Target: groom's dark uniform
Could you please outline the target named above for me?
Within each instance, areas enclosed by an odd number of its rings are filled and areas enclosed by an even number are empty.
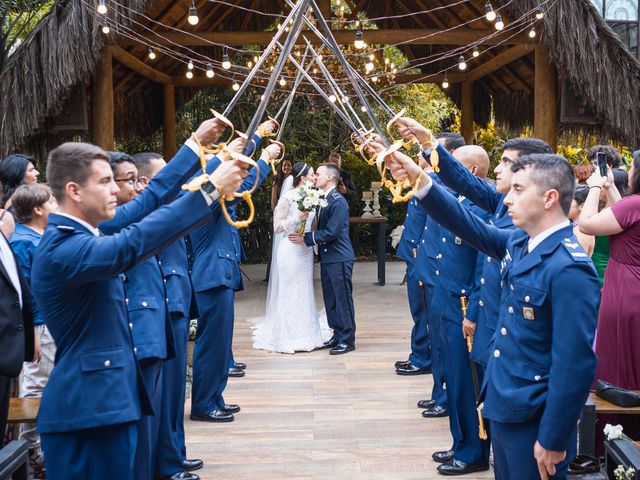
[[[317,231],[305,233],[304,243],[309,246],[317,245],[321,266],[321,277],[324,303],[326,308],[328,324],[333,329],[335,338],[338,342],[353,347],[355,343],[355,314],[352,296],[352,273],[355,257],[349,237],[349,208],[345,198],[334,188],[325,194],[328,205],[319,210],[317,221]]]

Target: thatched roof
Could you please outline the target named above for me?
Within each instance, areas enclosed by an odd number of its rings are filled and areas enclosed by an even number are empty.
[[[118,39],[114,36],[108,38],[101,34],[93,0],[60,0],[56,7],[45,17],[7,62],[0,76],[0,156],[24,146],[33,150],[35,142],[57,142],[60,138],[47,132],[47,122],[61,110],[70,94],[78,85],[89,84],[106,40]],[[602,136],[634,144],[640,144],[640,63],[628,51],[587,0],[561,0],[548,3],[551,7],[538,27],[540,41],[548,50],[561,76],[567,79],[601,122],[595,127]],[[484,123],[488,120],[492,98],[496,120],[507,127],[530,125],[533,119],[534,61],[532,53],[521,56],[476,81],[474,117],[477,122]],[[148,134],[158,129],[162,121],[162,87],[114,60],[115,133],[118,138]],[[263,31],[275,18],[238,9],[228,4],[250,8],[265,13],[283,13],[283,0],[236,0],[220,1],[196,0],[200,20],[196,32]],[[119,0],[119,10],[111,7],[110,16],[118,24],[127,23],[126,18],[138,13],[135,24],[128,24],[131,31],[141,34],[162,29],[162,25],[187,29],[186,15],[191,0]],[[466,23],[464,29],[487,29],[487,23],[478,18],[484,11],[485,0],[468,0],[425,14],[376,20],[378,28],[443,29]],[[357,4],[368,18],[385,17],[430,9],[447,4],[441,0],[348,1],[352,5]],[[540,4],[539,0],[493,0],[494,7],[502,6],[508,17],[514,19]],[[173,78],[184,75],[184,64],[164,54],[154,63],[153,68]],[[451,49],[451,45],[404,45],[400,47],[410,60]],[[120,47],[145,63],[148,48],[144,45],[129,42]],[[513,45],[500,45],[492,48],[486,57],[469,61],[470,70],[486,59],[504,54]],[[220,48],[209,45],[188,47],[219,59],[222,53]],[[419,68],[424,75],[439,72],[448,65],[436,62]],[[178,106],[192,94],[193,89],[177,88]],[[451,81],[450,95],[457,100],[459,91]]]

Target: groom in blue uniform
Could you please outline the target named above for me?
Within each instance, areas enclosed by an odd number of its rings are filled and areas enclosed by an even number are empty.
[[[321,264],[321,278],[324,302],[329,326],[333,329],[334,335],[329,341],[326,346],[331,348],[330,355],[340,355],[355,350],[355,313],[352,295],[352,274],[355,257],[349,237],[349,208],[346,201],[336,188],[340,178],[340,171],[336,165],[327,163],[318,166],[315,187],[323,191],[328,204],[318,212],[317,231],[305,233],[304,237],[297,233],[290,234],[288,238],[294,243],[304,243],[308,246],[317,245]]]

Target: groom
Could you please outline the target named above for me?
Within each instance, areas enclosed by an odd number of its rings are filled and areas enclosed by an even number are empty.
[[[317,245],[321,264],[321,277],[324,302],[329,326],[333,329],[334,335],[326,346],[331,347],[330,355],[340,355],[355,350],[355,315],[352,294],[352,273],[355,257],[349,237],[349,208],[347,202],[336,188],[340,178],[340,170],[335,164],[324,163],[317,168],[315,186],[322,191],[328,203],[326,207],[319,209],[317,221],[317,231],[305,233],[304,237],[297,233],[290,234],[288,238],[294,243],[304,243],[309,246]]]

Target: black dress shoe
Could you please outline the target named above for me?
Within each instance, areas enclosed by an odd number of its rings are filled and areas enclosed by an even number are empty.
[[[421,368],[417,367],[411,363],[404,367],[400,367],[396,369],[396,374],[406,376],[412,375],[416,375],[427,374],[431,372],[431,368]]]
[[[238,378],[243,377],[244,377],[246,373],[244,370],[237,368],[229,368],[228,375],[230,377]]]
[[[453,460],[454,458],[455,453],[452,449],[447,451],[439,451],[435,452],[432,454],[432,458],[435,462],[442,463],[447,463]]]
[[[247,367],[248,366],[244,363],[240,362],[235,362],[234,364],[234,368],[242,370],[245,370]]]
[[[193,471],[201,469],[203,467],[204,463],[202,460],[198,459],[187,459],[183,461],[183,467],[188,471]]]
[[[338,344],[338,340],[334,337],[333,337],[323,344],[322,348],[331,348],[331,349],[337,346]]]
[[[422,400],[418,401],[417,406],[417,407],[421,409],[425,409],[429,410],[433,408],[436,404],[435,400],[431,399],[427,400]]]
[[[344,343],[338,343],[335,347],[330,350],[330,354],[333,355],[338,355],[345,354],[351,351],[355,350],[355,346],[350,346]]]
[[[232,414],[240,412],[241,409],[239,405],[231,404],[224,404],[220,409],[221,411],[225,413]]]
[[[394,366],[395,366],[396,369],[403,367],[405,367],[411,363],[409,360],[405,360],[403,361],[396,361]]]
[[[422,412],[422,416],[426,418],[432,418],[447,417],[449,414],[448,410],[438,405],[434,405],[434,407],[430,409],[427,409]]]
[[[234,414],[226,413],[219,409],[217,409],[206,415],[202,415],[191,413],[190,419],[194,421],[215,422],[230,422],[234,420]]]
[[[474,472],[485,471],[489,469],[489,463],[484,463],[468,464],[454,458],[451,462],[440,465],[437,469],[440,474],[445,475],[452,476],[463,475]]]
[[[184,471],[175,474],[169,477],[165,477],[171,480],[200,480],[199,476],[188,471]]]

